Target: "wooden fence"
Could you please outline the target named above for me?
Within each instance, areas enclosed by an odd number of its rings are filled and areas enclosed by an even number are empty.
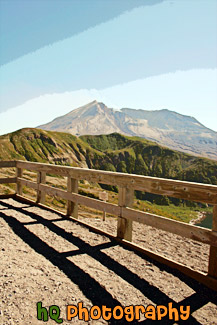
[[[22,190],[22,186],[27,186],[37,191],[37,199],[35,203],[40,206],[45,206],[45,194],[54,195],[67,200],[67,210],[66,215],[81,223],[78,219],[78,204],[80,204],[118,216],[117,229],[117,236],[113,236],[93,227],[92,228],[103,233],[116,240],[123,245],[137,250],[162,263],[174,268],[216,290],[217,290],[217,186],[190,182],[144,176],[113,172],[55,165],[22,161],[0,161],[0,168],[16,167],[16,177],[10,178],[0,178],[0,183],[16,183],[16,193],[12,196],[19,200],[24,200]],[[199,272],[174,261],[157,254],[132,243],[132,221],[142,223],[174,234],[210,245],[208,273]],[[135,189],[141,191],[194,201],[213,205],[213,225],[211,230],[177,221],[153,214],[132,209]],[[78,180],[86,180],[92,182],[118,186],[119,200],[117,205],[91,198],[78,194]],[[48,173],[67,177],[67,191],[46,185],[46,174]],[[23,169],[25,169],[37,172],[37,182],[30,181],[23,178]]]

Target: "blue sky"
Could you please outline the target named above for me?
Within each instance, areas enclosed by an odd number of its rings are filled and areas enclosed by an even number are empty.
[[[206,126],[217,131],[217,16],[217,0],[168,0],[163,1],[111,0],[54,1],[48,0],[38,1],[0,0],[1,62],[0,75],[0,134],[29,126],[33,127],[46,122],[94,99],[102,101],[109,106],[117,108],[125,107],[155,110],[165,108],[187,115],[193,116]]]

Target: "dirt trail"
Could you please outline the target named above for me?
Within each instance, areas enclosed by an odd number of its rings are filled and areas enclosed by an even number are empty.
[[[64,323],[85,324],[108,324],[102,319],[85,322],[76,317],[71,321],[66,321],[66,305],[70,304],[77,305],[81,300],[85,307],[89,308],[93,305],[105,305],[112,308],[117,305],[127,306],[132,305],[167,305],[172,301],[174,307],[178,308],[182,305],[191,305],[191,316],[184,324],[217,324],[217,294],[182,275],[149,259],[145,259],[134,252],[126,249],[104,236],[92,232],[75,222],[62,219],[60,215],[9,199],[0,201],[0,236],[1,240],[0,287],[1,312],[0,317],[0,323],[5,325],[14,324],[44,324],[37,319],[36,303],[41,301],[43,306],[59,305]],[[135,224],[133,236],[136,243],[185,263],[199,270],[206,270],[208,258],[208,246],[204,245],[173,235],[142,225]],[[103,222],[94,218],[87,221],[95,226],[99,226],[110,232],[115,232],[116,220],[110,219]],[[57,324],[51,318],[46,324]],[[167,320],[164,324],[174,324],[177,322]],[[128,323],[125,319],[122,324]],[[177,321],[178,325],[184,323]]]

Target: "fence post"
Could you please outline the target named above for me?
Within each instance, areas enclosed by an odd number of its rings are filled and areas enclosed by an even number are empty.
[[[73,216],[74,218],[78,218],[78,204],[73,202],[69,200],[67,202],[67,216]],[[70,177],[71,176],[68,176],[67,183],[67,192],[72,193],[78,193],[78,180]]]
[[[217,278],[217,247],[211,246],[210,247],[209,262],[208,271],[208,275],[213,276],[211,277]],[[217,232],[217,205],[214,205],[213,208],[213,214],[212,227],[212,231],[213,231]]]
[[[41,184],[46,183],[46,172],[43,172],[39,171],[37,175],[37,182],[38,186]],[[37,203],[45,204],[45,192],[41,191],[38,189],[37,193],[37,197],[36,202]]]
[[[16,187],[16,194],[23,196],[21,195],[23,194],[22,189],[23,187],[21,183],[17,180]],[[21,168],[16,167],[16,177],[18,178],[22,178],[23,173],[23,169]]]
[[[132,220],[127,220],[129,219],[124,218],[120,215],[118,218],[117,229],[117,237],[123,239],[125,239],[129,241],[132,241]],[[133,203],[134,195],[134,190],[130,188],[120,187],[119,188],[119,203],[118,203],[120,207],[132,207]]]

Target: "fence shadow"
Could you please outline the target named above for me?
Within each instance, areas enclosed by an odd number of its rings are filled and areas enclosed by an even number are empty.
[[[72,262],[67,259],[67,257],[82,254],[86,254],[100,263],[112,271],[139,291],[156,305],[166,305],[170,302],[173,302],[173,306],[179,309],[181,305],[184,306],[191,305],[191,314],[210,302],[217,304],[217,293],[207,288],[203,285],[189,278],[178,271],[174,270],[147,257],[145,259],[160,268],[174,275],[190,286],[196,292],[178,303],[177,303],[156,287],[152,285],[146,280],[141,278],[135,273],[131,271],[103,252],[102,249],[118,245],[116,241],[107,242],[99,245],[93,246],[87,243],[83,240],[73,234],[69,233],[54,223],[56,221],[61,219],[49,220],[41,216],[37,213],[30,212],[25,209],[32,205],[26,205],[23,207],[15,207],[7,202],[0,201],[4,208],[0,210],[0,217],[4,219],[14,232],[18,236],[33,249],[38,253],[42,255],[54,265],[58,267],[72,282],[76,284],[86,297],[95,305],[101,306],[104,305],[111,308],[121,304],[118,300],[113,298],[111,294],[104,288],[93,278],[83,270]],[[61,253],[57,251],[26,228],[25,225],[30,224],[35,224],[37,223],[43,225],[57,235],[78,247],[75,251]],[[11,215],[10,217],[4,212],[8,209],[13,209],[33,219],[29,222],[21,222]],[[188,324],[201,324],[191,315],[188,320]],[[112,320],[108,323],[113,324],[127,324],[126,320],[122,321]],[[160,324],[174,324],[174,321],[165,318]],[[139,321],[140,324],[148,324],[154,322],[150,320]],[[179,319],[178,323],[182,324],[185,322]],[[144,258],[140,252],[134,252]],[[130,324],[136,324],[139,323],[135,321]]]

